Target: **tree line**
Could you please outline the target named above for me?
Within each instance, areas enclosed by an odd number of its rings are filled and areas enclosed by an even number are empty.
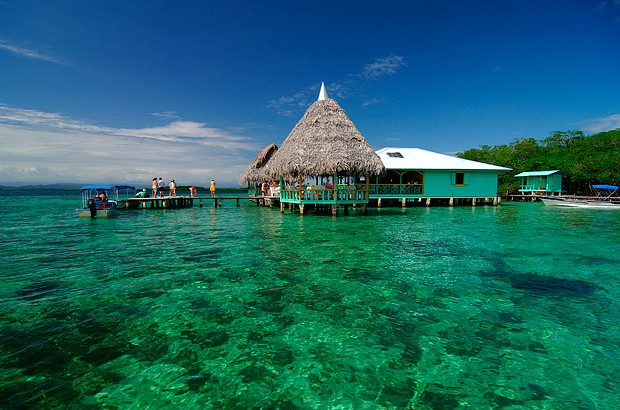
[[[590,185],[595,184],[620,184],[620,129],[608,131],[586,136],[581,130],[551,132],[547,138],[540,140],[532,138],[519,138],[507,145],[488,146],[484,145],[479,148],[467,150],[456,155],[461,158],[512,168],[512,172],[503,172],[499,173],[498,188],[499,193],[517,193],[522,179],[513,177],[520,172],[535,171],[559,170],[563,176],[562,185],[562,190],[567,193],[576,194],[587,194],[591,192]]]

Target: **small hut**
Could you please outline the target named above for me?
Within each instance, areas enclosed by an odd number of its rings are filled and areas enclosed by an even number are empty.
[[[298,205],[302,215],[307,204],[319,207],[329,206],[335,215],[339,206],[345,206],[345,213],[350,205],[355,206],[360,205],[365,214],[369,196],[369,176],[382,174],[385,170],[383,163],[337,102],[330,98],[322,83],[318,100],[312,104],[290,133],[277,152],[275,152],[265,167],[265,173],[272,179],[280,179],[280,205],[283,213],[285,203]]]
[[[266,147],[259,153],[251,164],[247,168],[240,178],[240,184],[243,185],[247,183],[249,195],[261,195],[261,184],[270,178],[265,173],[265,166],[273,155],[278,149],[277,144],[273,143]]]
[[[521,185],[519,191],[524,195],[528,194],[533,195],[541,194],[544,195],[554,195],[562,193],[562,173],[558,170],[548,170],[546,171],[538,171],[522,172],[514,176],[519,178],[521,178]]]

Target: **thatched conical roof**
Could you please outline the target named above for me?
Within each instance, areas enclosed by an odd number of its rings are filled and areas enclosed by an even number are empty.
[[[329,98],[322,86],[321,98],[312,104],[290,133],[279,149],[272,157],[265,168],[265,172],[270,178],[274,179],[280,176],[297,178],[298,177],[334,175],[336,172],[341,175],[366,174],[381,174],[386,170],[381,160],[336,101]]]
[[[273,143],[263,149],[256,157],[252,163],[248,166],[246,170],[242,175],[240,179],[240,184],[246,184],[248,181],[253,182],[257,181],[261,181],[268,178],[267,175],[264,175],[264,168],[267,163],[273,155],[278,149],[277,144]]]

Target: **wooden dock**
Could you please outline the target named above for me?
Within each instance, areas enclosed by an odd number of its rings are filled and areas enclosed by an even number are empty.
[[[223,202],[232,200],[236,202],[238,208],[241,200],[249,200],[256,203],[260,206],[277,200],[277,197],[257,196],[236,196],[232,197],[228,196],[218,196],[214,197],[208,196],[198,196],[194,197],[186,196],[164,196],[166,197],[144,198],[126,198],[120,208],[126,209],[179,209],[192,207],[196,204],[200,207],[210,203],[215,207],[221,207]]]

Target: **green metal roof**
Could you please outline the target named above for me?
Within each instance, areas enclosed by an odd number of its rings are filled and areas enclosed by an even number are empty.
[[[517,177],[538,176],[546,176],[561,172],[558,170],[551,170],[549,171],[537,171],[523,172],[516,175],[514,176]]]

